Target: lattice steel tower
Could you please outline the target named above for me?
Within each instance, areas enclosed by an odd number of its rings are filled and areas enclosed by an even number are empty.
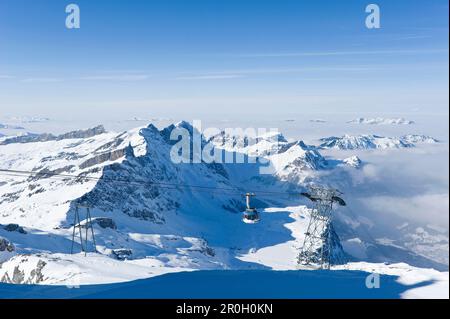
[[[310,220],[305,237],[302,249],[298,257],[298,265],[317,265],[324,269],[329,269],[332,262],[333,262],[332,249],[332,233],[331,216],[334,202],[344,207],[346,204],[343,199],[339,197],[342,193],[335,189],[320,187],[310,187],[309,192],[302,193],[300,194],[310,199],[314,204],[311,214]]]
[[[79,239],[80,241],[81,252],[85,252],[85,257],[89,251],[89,243],[88,239],[89,235],[89,231],[91,232],[92,248],[92,252],[97,252],[93,226],[93,222],[90,211],[91,210],[91,206],[84,204],[75,204],[74,224],[73,227],[72,239],[71,254],[73,254],[74,250],[74,245],[76,241],[76,233],[78,228]],[[80,218],[79,208],[86,208],[86,218],[83,225]],[[84,227],[85,234],[83,234],[83,229]]]

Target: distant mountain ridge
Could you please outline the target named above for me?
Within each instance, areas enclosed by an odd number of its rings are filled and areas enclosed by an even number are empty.
[[[347,122],[347,123],[358,124],[379,125],[408,125],[415,124],[415,122],[413,121],[402,118],[386,118],[379,117],[375,118],[358,118]]]
[[[30,133],[22,135],[11,137],[6,139],[0,143],[0,145],[4,145],[16,143],[30,143],[37,142],[56,141],[65,139],[69,139],[88,138],[97,135],[105,133],[106,131],[102,125],[85,130],[79,130],[57,135],[50,134],[46,133],[40,134],[34,134]]]
[[[414,147],[419,143],[426,143],[431,144],[440,142],[438,140],[426,135],[412,135],[406,135],[399,137],[386,137],[375,135],[344,135],[340,137],[333,136],[320,139],[321,143],[319,147],[325,149],[357,150],[358,149],[381,149],[404,148],[410,148]]]
[[[15,125],[5,124],[0,123],[0,129],[6,129],[17,130],[21,130],[25,129],[24,127]]]

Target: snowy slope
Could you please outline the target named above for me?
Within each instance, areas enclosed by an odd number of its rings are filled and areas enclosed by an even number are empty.
[[[437,298],[448,299],[448,273],[440,273],[432,270],[416,268],[401,264],[392,265],[356,263],[341,270],[321,271],[298,270],[292,271],[242,270],[226,270],[177,272],[156,277],[123,283],[80,286],[44,286],[0,284],[0,295],[6,298],[14,297],[19,298],[167,298],[183,298],[187,299],[198,298],[253,298],[264,299],[283,298],[287,299],[298,298],[335,298],[339,299],[346,298],[358,299],[365,298]],[[379,275],[379,288],[367,288],[366,281],[369,276],[374,276],[374,272]]]
[[[222,134],[210,140],[227,154],[244,154],[249,158],[256,156],[269,163],[215,164],[176,164],[170,160],[170,150],[175,141],[169,140],[170,132],[175,127],[193,130],[189,123],[181,122],[161,130],[152,125],[120,133],[107,132],[102,129],[94,129],[58,135],[41,135],[33,139],[15,139],[0,145],[0,161],[2,169],[41,172],[37,177],[2,173],[0,181],[0,237],[5,239],[15,247],[13,251],[1,250],[0,281],[15,283],[68,284],[73,281],[82,284],[120,282],[184,270],[215,269],[269,269],[280,270],[297,269],[296,257],[302,244],[309,219],[309,203],[300,197],[271,196],[262,192],[278,191],[301,192],[309,183],[331,184],[339,187],[349,181],[348,175],[361,167],[362,162],[357,156],[340,160],[323,157],[316,148],[301,142],[289,142],[280,134],[259,136],[253,144],[239,137]],[[87,203],[93,206],[94,228],[98,254],[89,253],[86,258],[81,254],[70,255],[75,203]],[[241,222],[241,213],[244,208],[242,194],[250,190],[257,194],[255,205],[261,210],[262,220],[258,225],[248,225]],[[189,188],[182,185],[200,185],[221,189],[217,191]],[[346,237],[358,238],[359,232],[346,225]],[[68,174],[79,178],[54,178],[48,173]],[[375,241],[368,243],[363,241],[363,245],[378,245]],[[76,243],[75,252],[80,252],[80,244]],[[344,225],[344,219],[334,222]],[[262,176],[260,168],[267,168]],[[15,228],[8,224],[19,224]]]
[[[251,228],[241,222],[239,212],[243,209],[241,193],[245,190],[236,185],[223,166],[203,163],[197,165],[172,163],[169,157],[172,142],[168,140],[167,130],[158,131],[153,125],[148,127],[120,134],[102,132],[86,138],[78,138],[71,133],[65,137],[36,142],[15,141],[2,146],[1,158],[4,169],[27,170],[43,172],[54,172],[79,176],[79,179],[59,179],[44,175],[32,177],[4,176],[4,181],[1,185],[1,224],[18,224],[26,230],[25,234],[0,228],[0,234],[12,240],[15,245],[17,256],[4,263],[0,271],[0,277],[5,281],[31,282],[35,281],[53,283],[58,279],[51,276],[49,272],[40,279],[30,277],[32,271],[37,272],[38,264],[44,265],[43,272],[54,264],[60,264],[67,256],[61,259],[47,254],[52,253],[66,254],[70,252],[74,207],[74,202],[80,201],[92,204],[94,217],[110,218],[117,226],[112,228],[94,225],[98,252],[109,258],[122,258],[160,265],[169,271],[173,268],[182,267],[186,269],[234,268],[244,264],[235,256],[263,246],[280,242],[289,237],[289,231],[280,224],[279,229],[271,230],[265,228],[272,227],[268,221]],[[175,184],[207,185],[235,190],[233,194],[194,192],[188,188],[171,186]],[[129,180],[144,183],[154,181],[159,185],[143,185],[124,183],[113,183],[82,178],[83,176],[96,177],[112,180]],[[22,254],[39,254],[39,257],[22,259]],[[13,280],[15,272],[24,274]],[[268,232],[273,233],[272,238],[264,238]],[[236,236],[248,232],[247,237]],[[177,124],[186,127],[187,123]]]

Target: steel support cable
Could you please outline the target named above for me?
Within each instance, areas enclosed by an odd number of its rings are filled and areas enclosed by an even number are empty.
[[[30,176],[41,176],[51,178],[71,179],[101,181],[101,182],[125,184],[140,186],[158,186],[167,189],[179,190],[181,188],[187,188],[197,192],[205,191],[203,192],[225,192],[229,195],[241,195],[247,191],[240,191],[236,188],[229,188],[209,186],[174,183],[170,183],[151,181],[146,181],[119,179],[103,177],[96,177],[80,175],[74,175],[49,172],[44,172],[4,169],[0,169],[0,174],[17,177]],[[299,193],[295,192],[282,192],[259,190],[251,190],[251,192],[259,194],[264,194],[267,196],[296,196],[301,194]]]

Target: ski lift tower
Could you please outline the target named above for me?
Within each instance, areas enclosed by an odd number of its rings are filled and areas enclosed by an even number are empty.
[[[75,206],[74,222],[73,227],[72,239],[71,254],[75,253],[74,252],[74,243],[75,245],[77,235],[76,234],[78,228],[79,241],[80,239],[81,252],[84,252],[85,256],[89,250],[88,243],[89,231],[91,232],[92,246],[92,252],[97,252],[92,219],[90,211],[92,207],[86,204],[82,204],[76,203]],[[86,209],[86,217],[84,225],[81,222],[79,211],[80,207]],[[84,228],[85,232],[83,235],[83,229]]]
[[[344,207],[346,205],[345,201],[340,197],[342,193],[335,189],[314,186],[316,187],[310,187],[308,192],[300,193],[304,196],[311,200],[314,205],[302,248],[298,258],[298,265],[317,265],[324,269],[329,269],[332,262],[332,248],[331,237],[332,231],[331,220],[331,216],[334,202]]]

